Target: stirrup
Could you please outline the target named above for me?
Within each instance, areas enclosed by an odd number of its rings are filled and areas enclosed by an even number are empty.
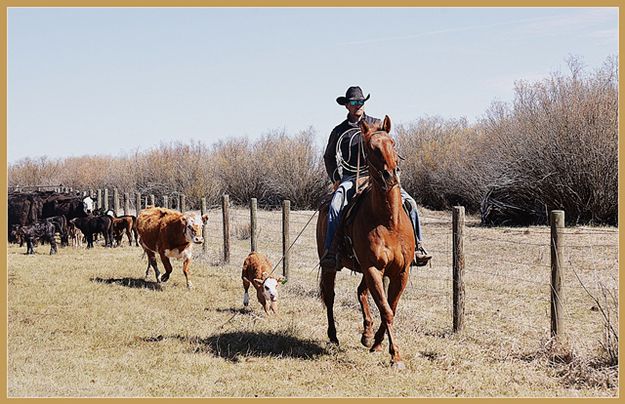
[[[413,266],[425,266],[431,260],[432,256],[425,249],[420,242],[419,242],[416,247],[412,263],[410,264]]]

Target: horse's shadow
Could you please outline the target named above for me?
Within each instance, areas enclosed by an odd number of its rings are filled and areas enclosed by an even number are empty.
[[[325,348],[313,341],[305,340],[287,334],[283,332],[254,332],[242,331],[217,334],[205,338],[176,335],[169,337],[162,336],[143,338],[145,342],[158,342],[166,338],[177,339],[190,345],[193,353],[208,353],[225,359],[232,362],[240,362],[242,357],[281,357],[313,360],[328,352]]]
[[[147,281],[142,278],[132,278],[128,277],[120,278],[104,278],[96,277],[91,279],[92,282],[101,283],[111,284],[115,284],[131,288],[145,289],[161,291],[162,289],[161,284],[154,282]]]

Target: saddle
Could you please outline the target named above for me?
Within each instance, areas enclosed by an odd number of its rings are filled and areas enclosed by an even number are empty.
[[[358,190],[348,203],[343,209],[341,213],[334,238],[336,255],[342,265],[336,270],[340,270],[342,266],[348,266],[360,273],[360,266],[357,259],[354,255],[352,241],[349,236],[345,234],[346,227],[352,224],[360,206],[371,189],[371,184],[368,177],[360,178]],[[323,200],[322,204],[329,204],[332,198],[332,194],[328,194]],[[409,210],[407,203],[402,205],[405,212],[409,215]]]
[[[361,177],[358,182],[358,190],[341,212],[334,238],[334,248],[340,260],[342,265],[339,266],[338,271],[343,266],[348,266],[357,271],[360,269],[359,264],[353,253],[351,238],[345,235],[345,230],[346,226],[352,223],[361,204],[365,196],[371,188],[368,177]],[[322,204],[329,204],[332,197],[332,193],[323,200]]]

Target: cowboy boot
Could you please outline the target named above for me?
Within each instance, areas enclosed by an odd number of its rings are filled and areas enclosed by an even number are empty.
[[[414,266],[424,266],[429,262],[432,257],[425,249],[423,246],[421,241],[418,241],[416,245],[414,257],[413,261],[411,264]]]

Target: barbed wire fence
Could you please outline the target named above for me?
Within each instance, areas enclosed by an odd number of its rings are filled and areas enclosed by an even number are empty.
[[[602,333],[601,327],[610,328],[616,335],[618,316],[606,314],[599,297],[610,297],[614,305],[618,305],[618,229],[581,227],[568,228],[563,225],[549,228],[503,229],[497,238],[488,234],[488,228],[472,225],[462,226],[462,258],[456,256],[459,241],[453,215],[451,220],[438,217],[422,217],[428,238],[439,241],[427,250],[434,255],[436,264],[428,269],[413,269],[410,284],[415,294],[427,299],[436,298],[445,305],[444,315],[450,322],[454,331],[459,332],[475,318],[485,322],[491,317],[494,330],[497,324],[504,328],[525,332],[529,331],[540,337],[557,337],[565,329],[568,334]],[[255,205],[231,209],[228,196],[224,195],[220,204],[207,205],[205,197],[201,199],[200,214],[208,214],[209,220],[204,227],[204,256],[212,249],[215,264],[222,265],[230,261],[230,241],[250,243],[250,250],[275,251],[275,243],[282,241],[282,254],[274,254],[274,261],[283,260],[282,273],[293,278],[314,271],[315,265],[300,266],[300,262],[316,262],[315,223],[309,222],[314,211],[291,211],[287,202],[282,205],[283,234],[268,234],[266,221],[275,222],[275,211],[264,211],[258,216]],[[50,190],[94,198],[97,209],[113,208],[117,214],[135,214],[147,206],[162,206],[183,211],[187,208],[184,195],[144,195],[105,189],[83,191],[57,187]],[[604,316],[601,322],[588,314],[599,313]],[[554,284],[554,272],[557,268],[560,281]],[[561,240],[555,252],[554,239]],[[295,262],[294,272],[288,268]],[[215,251],[215,245],[222,247]]]

